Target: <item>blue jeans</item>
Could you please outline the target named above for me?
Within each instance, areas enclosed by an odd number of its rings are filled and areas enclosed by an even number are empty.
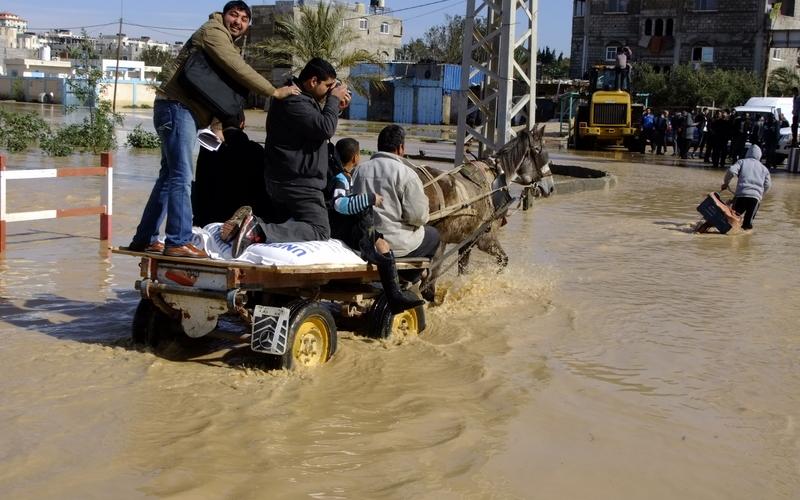
[[[178,101],[166,100],[156,100],[154,104],[153,119],[155,128],[161,141],[161,166],[158,177],[149,197],[132,243],[136,245],[146,245],[158,239],[160,225],[166,216],[165,247],[183,246],[192,240],[192,216],[191,193],[193,147],[196,140],[196,126],[191,112]]]

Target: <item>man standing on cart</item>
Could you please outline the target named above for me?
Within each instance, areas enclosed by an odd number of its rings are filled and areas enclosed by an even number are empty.
[[[181,257],[203,258],[208,256],[204,250],[197,248],[192,244],[192,208],[190,196],[193,165],[193,152],[197,129],[210,126],[213,119],[222,120],[220,116],[214,117],[208,102],[183,81],[184,67],[193,51],[202,50],[208,59],[213,61],[219,70],[242,86],[254,92],[281,99],[300,91],[295,85],[277,89],[244,61],[238,45],[249,28],[251,13],[249,6],[243,1],[233,0],[224,5],[223,11],[211,14],[208,21],[194,33],[176,59],[176,70],[172,77],[158,89],[153,111],[154,125],[161,141],[161,168],[134,236],[128,249]],[[166,239],[163,245],[158,240],[159,228],[166,217]]]

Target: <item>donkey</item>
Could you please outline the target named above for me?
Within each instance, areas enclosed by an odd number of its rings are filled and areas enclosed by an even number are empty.
[[[429,200],[431,219],[429,223],[438,229],[441,239],[429,277],[423,285],[422,294],[428,300],[433,300],[436,280],[442,272],[441,261],[446,244],[459,244],[458,270],[460,274],[466,271],[473,244],[483,251],[495,257],[500,268],[507,266],[508,257],[497,238],[498,229],[504,224],[512,199],[508,192],[508,182],[534,188],[534,195],[547,197],[553,192],[554,186],[549,165],[549,157],[543,145],[544,126],[536,130],[522,130],[494,155],[485,160],[472,161],[448,171],[410,164],[422,181]]]

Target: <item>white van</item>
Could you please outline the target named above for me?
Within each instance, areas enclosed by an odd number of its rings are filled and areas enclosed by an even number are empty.
[[[739,106],[734,108],[737,113],[749,113],[753,116],[772,114],[779,121],[782,113],[786,119],[790,121],[792,117],[793,98],[789,97],[751,97],[743,106]],[[791,145],[791,127],[782,127],[780,130],[780,137],[778,146],[775,156],[775,162],[778,164],[782,163],[788,156]]]

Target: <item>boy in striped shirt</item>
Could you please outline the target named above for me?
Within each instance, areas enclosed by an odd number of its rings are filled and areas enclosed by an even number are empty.
[[[342,167],[341,171],[333,172],[332,189],[329,214],[332,236],[343,241],[352,248],[359,250],[363,258],[377,267],[390,310],[395,314],[426,303],[412,292],[401,288],[396,268],[395,258],[388,242],[375,229],[372,206],[381,207],[383,200],[382,196],[376,193],[365,193],[355,194],[351,193],[351,176],[360,161],[360,145],[354,138],[343,138],[336,143],[335,149]]]

